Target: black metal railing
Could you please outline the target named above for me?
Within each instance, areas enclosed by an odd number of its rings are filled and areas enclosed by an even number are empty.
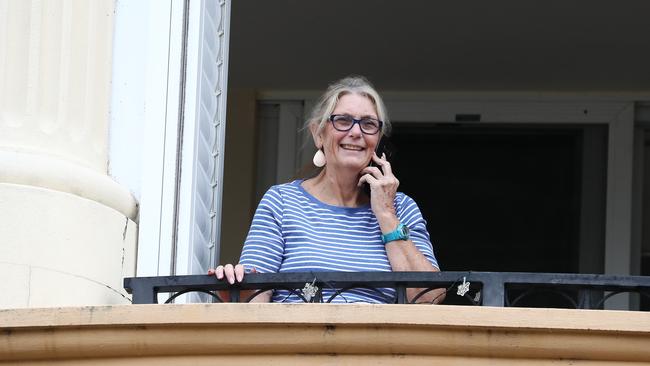
[[[585,309],[598,309],[603,307],[605,301],[612,296],[622,293],[635,293],[650,299],[650,276],[625,276],[590,274],[524,273],[514,272],[310,272],[299,273],[248,274],[243,282],[232,285],[208,275],[169,276],[124,278],[124,288],[130,293],[134,304],[158,304],[158,294],[165,293],[171,294],[166,304],[182,294],[195,292],[207,294],[216,302],[223,302],[220,291],[229,290],[230,302],[247,302],[264,291],[281,289],[295,295],[305,302],[332,302],[336,296],[344,296],[345,292],[357,288],[375,289],[388,288],[395,289],[395,296],[386,302],[399,304],[408,303],[406,288],[421,288],[420,294],[409,300],[416,303],[418,296],[440,287],[446,290],[446,303],[502,307],[506,306],[563,307]],[[335,294],[327,298],[323,297],[323,289],[336,289]],[[240,298],[241,291],[256,290],[244,299]]]

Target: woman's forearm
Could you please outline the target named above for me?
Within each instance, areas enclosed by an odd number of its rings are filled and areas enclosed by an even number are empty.
[[[265,302],[270,302],[272,293],[272,291],[266,291],[259,294],[250,300],[250,302],[260,303]],[[239,296],[240,302],[245,301],[251,296],[252,296],[259,290],[241,290]],[[226,290],[221,291],[217,291],[219,296],[223,302],[231,302],[230,291]]]
[[[411,240],[398,240],[386,244],[386,250],[391,267],[393,271],[426,271],[437,272],[440,270],[432,265],[429,261],[417,248]],[[445,289],[441,288],[427,292],[417,299],[417,303],[439,303],[444,299]],[[407,298],[410,303],[420,292],[426,290],[423,288],[409,288],[407,291]]]
[[[435,271],[437,270],[420,251],[411,240],[399,240],[390,242],[385,245],[387,255],[393,271]]]

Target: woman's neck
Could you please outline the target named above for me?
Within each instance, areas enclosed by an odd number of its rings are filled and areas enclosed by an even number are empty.
[[[343,207],[357,207],[368,203],[368,198],[358,186],[359,177],[358,174],[343,174],[325,169],[315,177],[304,182],[303,187],[312,195],[322,202],[331,205]]]

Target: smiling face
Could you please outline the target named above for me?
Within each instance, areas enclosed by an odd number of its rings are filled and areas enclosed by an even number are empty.
[[[336,130],[329,121],[322,130],[312,129],[317,147],[322,147],[326,157],[328,169],[339,169],[359,171],[368,165],[380,137],[381,133],[370,135],[362,133],[359,124],[354,124],[351,130],[345,132]],[[367,117],[378,119],[377,112],[374,104],[368,97],[358,94],[346,94],[340,96],[332,114],[346,114],[351,116],[356,119]]]

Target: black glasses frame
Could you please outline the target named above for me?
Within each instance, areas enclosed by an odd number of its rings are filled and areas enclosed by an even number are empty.
[[[369,135],[373,135],[377,133],[382,130],[383,125],[383,121],[376,119],[372,118],[368,118],[356,119],[354,117],[344,114],[333,114],[329,116],[329,120],[332,124],[335,129],[342,132],[346,132],[351,130],[355,124],[359,124],[360,129],[362,133]],[[345,129],[338,128],[333,119],[338,116],[344,116],[348,117],[352,119],[352,123],[349,128]],[[365,120],[370,120],[377,121],[379,125],[377,131],[373,132],[369,132],[365,131],[361,122]]]

